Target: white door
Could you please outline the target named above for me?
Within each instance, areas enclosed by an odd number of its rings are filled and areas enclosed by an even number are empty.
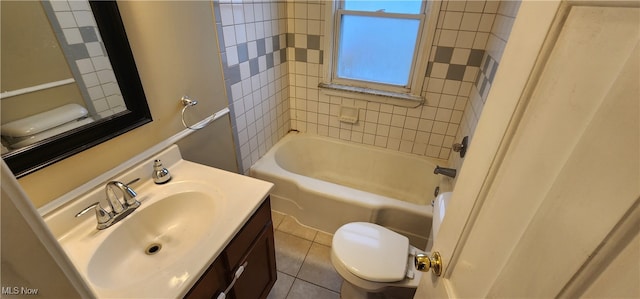
[[[415,298],[463,298],[640,297],[640,106],[640,9],[637,2],[576,1],[524,1],[521,5],[495,80],[456,185],[444,222],[432,249],[443,256],[444,270],[442,276],[424,275]]]

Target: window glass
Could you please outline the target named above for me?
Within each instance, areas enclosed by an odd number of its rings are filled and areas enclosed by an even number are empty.
[[[344,2],[344,9],[358,11],[379,12],[396,13],[417,14],[421,13],[422,9],[422,0],[406,0],[394,1],[372,0],[348,0]]]
[[[342,15],[336,75],[340,78],[389,84],[403,86],[408,85],[419,30],[420,20],[412,19],[385,18],[379,17],[348,15]]]

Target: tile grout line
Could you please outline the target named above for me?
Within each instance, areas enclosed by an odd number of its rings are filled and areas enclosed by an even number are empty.
[[[334,293],[340,294],[340,293],[326,287],[320,285],[316,283],[309,281],[306,280],[301,278],[296,277],[296,279],[300,280],[302,281],[313,285],[326,290],[331,292]]]
[[[313,285],[331,292],[334,293],[340,294],[340,293],[333,290],[325,287],[313,282],[298,277],[299,274],[302,269],[302,267],[306,261],[310,251],[313,244],[317,244],[323,246],[328,246],[323,244],[310,240],[304,238],[290,233],[279,230],[282,233],[302,239],[308,241],[312,242],[311,243],[305,254],[305,256],[302,262],[301,266],[296,273],[296,275],[291,277],[295,278],[294,279],[294,282],[289,287],[287,292],[285,296],[285,299],[288,297],[294,285],[296,280],[299,280]],[[279,272],[282,274],[292,276],[283,272]],[[316,231],[316,235],[317,233],[319,231]],[[314,235],[314,239],[315,241],[315,237]]]
[[[311,242],[311,243],[305,254],[305,256],[302,262],[301,266],[296,273],[296,275],[291,277],[294,277],[293,283],[289,287],[285,296],[285,299],[289,296],[294,285],[296,280],[300,280],[301,281],[315,286],[323,289],[330,292],[339,294],[341,293],[325,287],[313,282],[298,277],[302,268],[302,267],[307,260],[310,251],[314,244],[321,245],[321,246],[332,247],[315,241],[317,236],[320,231],[310,228],[308,229],[312,229],[316,232],[312,240],[307,239],[289,232],[278,229],[283,222],[283,219],[278,223],[278,227],[274,227],[274,231],[276,230],[287,235],[299,238],[303,240]],[[279,272],[285,275],[292,276],[283,272]]]

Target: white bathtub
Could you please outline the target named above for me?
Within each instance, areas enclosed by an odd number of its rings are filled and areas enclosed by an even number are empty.
[[[356,221],[366,221],[382,225],[409,237],[412,245],[422,248],[426,246],[431,230],[432,207],[431,202],[434,198],[434,189],[439,186],[440,192],[449,191],[451,187],[450,180],[446,177],[434,175],[433,171],[437,163],[442,166],[447,165],[445,161],[364,145],[347,142],[331,138],[292,132],[283,138],[258,161],[250,169],[250,176],[275,183],[275,187],[271,194],[272,209],[295,217],[300,223],[333,234],[341,225]]]

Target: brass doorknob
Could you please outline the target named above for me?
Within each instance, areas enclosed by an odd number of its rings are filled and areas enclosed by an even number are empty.
[[[414,260],[414,264],[417,270],[424,272],[428,272],[431,269],[436,276],[440,276],[442,271],[442,260],[439,252],[434,252],[430,258],[427,254],[421,253],[416,254]]]

